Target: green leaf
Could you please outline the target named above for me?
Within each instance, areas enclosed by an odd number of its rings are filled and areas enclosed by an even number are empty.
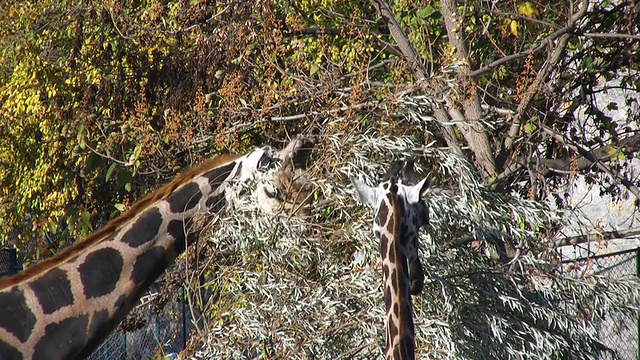
[[[57,224],[53,221],[49,221],[48,224],[49,232],[54,233],[54,235],[57,231]]]
[[[125,208],[123,204],[119,203],[118,204],[114,204],[114,206],[118,211],[123,212]]]
[[[524,131],[528,134],[532,134],[535,129],[536,128],[534,124],[530,122],[527,122],[524,127]]]
[[[437,12],[437,9],[434,7],[429,5],[417,11],[416,14],[419,17],[423,19],[425,19]]]
[[[92,229],[92,227],[90,223],[90,214],[88,211],[84,211],[81,215],[81,232],[82,236],[86,236]]]
[[[319,70],[319,66],[317,64],[313,64],[310,69],[310,75],[314,75]]]
[[[112,174],[115,169],[117,164],[115,162],[111,164],[106,173],[105,180],[105,182],[108,182],[110,179]]]

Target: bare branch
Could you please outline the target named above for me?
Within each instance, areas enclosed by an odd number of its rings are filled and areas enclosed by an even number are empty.
[[[541,129],[546,133],[552,136],[553,138],[592,162],[601,170],[614,178],[619,180],[621,184],[625,186],[636,198],[640,199],[640,189],[631,181],[622,175],[614,171],[607,165],[598,159],[593,153],[588,150],[583,148],[574,142],[566,138],[549,127],[541,126]]]
[[[550,242],[550,247],[558,247],[570,245],[575,245],[583,243],[615,239],[622,239],[640,235],[640,227],[637,227],[624,230],[614,230],[606,232],[574,236],[557,239]]]
[[[458,3],[454,0],[443,0],[441,3],[442,12],[449,41],[452,47],[456,49],[456,59],[464,64],[462,70],[458,75],[464,95],[463,103],[461,104],[464,109],[464,118],[468,121],[458,126],[474,154],[485,179],[493,178],[496,173],[495,160],[486,130],[481,122],[476,120],[481,119],[483,113],[476,87],[474,77],[470,76],[468,47],[464,40],[462,22],[463,17],[458,10]],[[453,108],[453,103],[449,112],[459,112],[459,110]]]
[[[398,45],[404,57],[408,62],[411,69],[417,76],[419,82],[426,78],[426,72],[416,52],[411,45],[406,35],[396,20],[387,3],[383,0],[371,0],[372,4],[385,21],[386,22],[392,36]]]
[[[545,39],[541,40],[539,44],[531,49],[503,57],[479,69],[475,70],[470,73],[470,76],[475,77],[491,70],[503,64],[516,59],[524,57],[537,52],[545,48],[550,44],[561,36],[569,32],[574,29],[576,23],[585,15],[588,8],[588,0],[583,0],[580,11],[572,17],[567,26],[557,30]]]
[[[556,31],[556,33],[563,31],[566,32],[561,36],[555,49],[538,73],[535,80],[528,86],[527,90],[519,104],[512,124],[503,143],[503,146],[498,157],[498,167],[503,167],[505,160],[509,158],[509,154],[513,145],[515,137],[519,134],[522,123],[522,118],[533,98],[538,92],[543,82],[547,79],[553,68],[561,59],[569,40],[573,35],[565,33],[574,28],[576,23],[586,14],[588,6],[588,0],[583,0],[582,6],[579,12],[572,17],[567,26],[563,29]],[[551,40],[549,37],[545,42],[549,44]]]

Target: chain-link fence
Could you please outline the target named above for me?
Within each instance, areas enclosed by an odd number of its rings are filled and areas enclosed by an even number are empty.
[[[9,276],[13,275],[22,270],[21,262],[18,258],[17,251],[15,248],[0,248],[0,277]]]
[[[169,300],[160,313],[155,315],[149,302],[138,306],[135,310],[137,319],[146,319],[146,325],[138,330],[122,333],[114,331],[95,352],[86,359],[91,360],[128,360],[170,358],[177,357],[177,353],[184,349],[190,332],[193,328],[189,309],[184,300],[184,293],[182,289],[175,294],[173,299]]]
[[[620,319],[614,319],[605,317],[599,321],[596,335],[603,344],[616,352],[614,355],[608,352],[603,352],[600,357],[603,360],[615,359],[626,360],[633,360],[640,359],[640,345],[639,341],[640,325],[640,319],[630,318],[620,321]],[[640,276],[640,248],[603,255],[595,256],[568,261],[568,263],[578,264],[582,271],[588,271],[595,274],[604,275],[613,278],[620,278],[626,276]]]

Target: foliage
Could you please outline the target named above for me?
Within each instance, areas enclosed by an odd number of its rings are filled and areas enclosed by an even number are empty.
[[[205,313],[196,342],[207,355],[225,353],[234,357],[257,351],[266,357],[363,358],[378,356],[382,342],[378,258],[363,216],[346,187],[346,173],[359,171],[373,177],[400,154],[418,155],[423,168],[432,172],[437,184],[453,189],[431,194],[432,219],[422,247],[431,276],[425,294],[417,299],[418,347],[425,357],[540,357],[591,356],[597,345],[588,334],[604,309],[634,312],[638,294],[635,282],[592,277],[576,278],[561,274],[551,249],[559,231],[572,217],[567,188],[581,174],[602,191],[621,198],[640,195],[631,165],[640,146],[638,123],[638,13],[631,2],[440,1],[420,2],[401,0],[391,4],[393,19],[380,16],[372,3],[353,0],[235,2],[148,0],[134,2],[46,1],[8,3],[0,9],[0,215],[5,226],[0,229],[0,244],[18,246],[27,264],[49,256],[106,223],[143,194],[199,159],[228,151],[241,152],[254,145],[283,142],[295,133],[317,134],[320,144],[315,172],[317,210],[306,219],[278,215],[275,220],[248,207],[213,232],[216,245],[205,250],[215,262],[193,268],[206,282],[191,281],[193,305]],[[396,19],[415,54],[411,53],[388,24]],[[582,315],[576,312],[591,300],[603,305]],[[538,203],[550,198],[563,214]],[[213,295],[218,305],[207,303],[205,294]],[[252,348],[240,346],[242,342],[257,341]],[[213,253],[232,254],[218,259]]]

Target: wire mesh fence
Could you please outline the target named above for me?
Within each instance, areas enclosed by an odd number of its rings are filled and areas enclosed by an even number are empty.
[[[615,352],[602,352],[600,356],[602,360],[616,359],[625,360],[633,360],[640,359],[640,345],[639,341],[640,325],[640,319],[636,319],[630,315],[626,318],[614,318],[605,316],[598,321],[595,336],[600,340],[602,344]],[[613,278],[619,278],[633,276],[640,276],[640,248],[620,252],[583,258],[565,262],[575,265],[575,269],[581,272],[587,272]]]
[[[13,275],[22,270],[21,263],[18,258],[17,251],[15,248],[0,248],[0,277],[9,276]]]
[[[91,360],[127,360],[150,359],[168,359],[177,358],[177,354],[185,348],[188,336],[192,329],[189,309],[184,300],[184,295],[182,290],[176,293],[173,299],[169,300],[160,313],[155,314],[149,301],[139,306],[135,309],[137,316],[146,319],[146,325],[138,330],[123,333],[115,331],[86,359]]]

